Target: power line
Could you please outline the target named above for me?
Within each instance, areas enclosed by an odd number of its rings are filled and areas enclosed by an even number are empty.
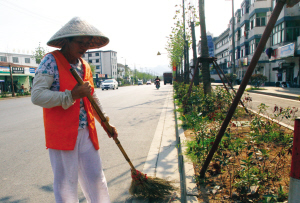
[[[6,0],[2,0],[1,2],[0,0],[0,4],[5,6],[11,9],[22,13],[27,15],[31,15],[31,16],[36,18],[38,17],[39,19],[42,18],[48,22],[58,25],[57,24],[63,25],[64,24],[58,21],[41,15],[33,12],[25,8],[15,4],[11,2],[9,2]]]

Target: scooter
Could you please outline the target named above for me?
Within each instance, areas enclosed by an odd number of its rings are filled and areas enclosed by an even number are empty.
[[[156,88],[159,89],[160,87],[160,81],[159,80],[155,80]]]

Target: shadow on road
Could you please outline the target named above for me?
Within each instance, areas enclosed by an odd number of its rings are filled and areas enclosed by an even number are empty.
[[[0,199],[0,203],[22,203],[29,202],[28,199],[13,200],[12,201],[13,197],[11,196],[7,196],[5,197],[4,197]]]
[[[143,103],[130,106],[119,109],[120,110],[122,110],[135,107],[140,106],[147,104],[150,104],[156,102],[162,102],[166,99],[157,99],[159,100],[154,100],[146,102]]]

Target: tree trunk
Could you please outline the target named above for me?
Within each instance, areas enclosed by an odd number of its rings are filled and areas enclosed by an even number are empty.
[[[200,18],[201,36],[201,56],[204,57],[209,57],[207,40],[206,29],[205,19],[204,6],[204,0],[199,0],[199,14]],[[204,92],[205,94],[210,93],[211,93],[211,84],[210,77],[209,62],[203,62],[202,65],[202,72],[203,84]]]

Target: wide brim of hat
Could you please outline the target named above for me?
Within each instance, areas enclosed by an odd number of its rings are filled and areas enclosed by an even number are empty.
[[[48,46],[59,48],[63,48],[62,47],[65,43],[65,38],[74,37],[80,37],[89,36],[93,37],[91,41],[90,45],[88,49],[95,49],[100,48],[105,46],[109,43],[109,39],[108,38],[104,36],[86,35],[80,34],[82,35],[75,35],[61,36],[61,38],[53,39],[54,40],[49,40],[47,43]]]
[[[59,30],[55,33],[47,43],[48,46],[59,48],[62,48],[65,43],[65,39],[71,37],[83,37],[88,36],[93,37],[89,46],[88,49],[94,49],[103,47],[109,43],[109,38],[107,37],[95,27],[87,22],[78,17],[75,17],[72,19]]]

